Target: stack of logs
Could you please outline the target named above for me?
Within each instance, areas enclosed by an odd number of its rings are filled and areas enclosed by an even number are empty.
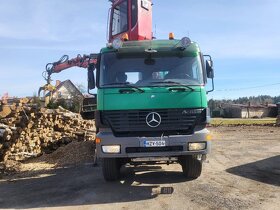
[[[4,104],[0,104],[0,161],[13,160],[25,160],[30,157],[35,157],[45,153],[50,153],[60,146],[75,140],[94,140],[95,136],[95,127],[93,121],[87,121],[82,119],[79,114],[73,113],[60,107],[57,109],[50,109],[40,108],[29,99],[21,99],[10,105]]]

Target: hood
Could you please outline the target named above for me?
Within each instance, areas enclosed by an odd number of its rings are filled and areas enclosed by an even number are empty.
[[[161,109],[184,108],[200,108],[207,107],[206,94],[203,86],[191,86],[194,90],[185,89],[180,87],[151,87],[147,87],[141,88],[145,92],[141,92],[136,89],[130,88],[106,88],[98,90],[98,103],[97,110],[132,110],[155,109]],[[128,89],[135,90],[135,92],[121,93],[123,89]],[[175,89],[179,88],[179,90]]]

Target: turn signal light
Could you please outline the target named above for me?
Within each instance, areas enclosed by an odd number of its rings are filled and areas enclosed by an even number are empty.
[[[174,38],[175,37],[173,32],[172,32],[170,33],[169,34],[169,40],[173,40]]]
[[[207,134],[206,136],[206,140],[209,141],[211,141],[213,138],[211,134]]]
[[[124,41],[128,41],[129,39],[128,34],[126,32],[122,37]]]
[[[96,144],[100,144],[101,143],[101,139],[97,137],[95,140]]]

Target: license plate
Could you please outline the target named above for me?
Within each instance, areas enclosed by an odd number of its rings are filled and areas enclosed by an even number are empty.
[[[166,142],[161,140],[162,141],[151,141],[147,140],[145,141],[144,142],[144,147],[165,147],[166,146]]]

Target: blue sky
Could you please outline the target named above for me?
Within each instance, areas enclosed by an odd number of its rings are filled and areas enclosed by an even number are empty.
[[[153,23],[155,29],[155,35],[158,39],[167,38],[170,31],[174,32],[177,38],[188,36],[199,44],[204,54],[211,54],[214,60],[216,92],[209,94],[209,98],[224,99],[237,98],[243,96],[272,95],[272,96],[280,95],[280,29],[279,25],[280,15],[280,0],[236,0],[232,1],[222,0],[186,0],[166,1],[154,0]],[[107,16],[110,3],[106,0],[83,0],[79,1],[73,0],[0,0],[0,95],[7,92],[12,96],[29,96],[36,92],[40,86],[45,83],[41,75],[45,68],[46,63],[58,60],[62,55],[67,54],[71,57],[75,57],[78,53],[87,54],[98,52],[106,43]],[[71,79],[74,83],[86,85],[86,69],[73,68],[58,74],[53,74],[53,80],[60,80]]]

